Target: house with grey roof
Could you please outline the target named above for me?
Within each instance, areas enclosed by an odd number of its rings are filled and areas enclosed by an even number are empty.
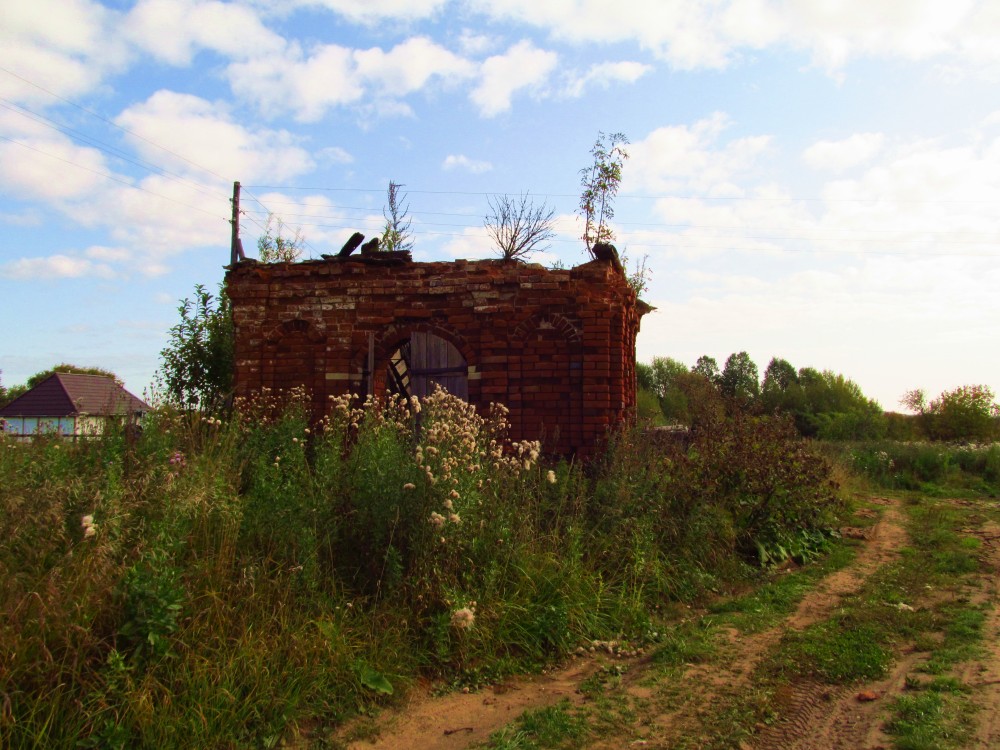
[[[98,375],[56,372],[5,406],[0,411],[0,424],[6,434],[26,439],[40,434],[58,434],[65,437],[90,437],[103,434],[109,420],[138,421],[150,408],[146,403],[120,386],[112,378]]]

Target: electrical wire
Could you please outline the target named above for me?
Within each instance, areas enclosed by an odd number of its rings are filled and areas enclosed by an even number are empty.
[[[193,182],[184,177],[149,162],[133,159],[120,149],[105,143],[79,131],[59,123],[41,114],[1,97],[0,106],[16,113],[69,137],[73,137],[106,154],[151,172],[188,186],[205,195],[228,200],[228,197],[223,195],[209,187]]]
[[[149,190],[110,173],[93,169],[35,147],[26,144],[4,135],[0,134],[0,138],[13,144],[46,156],[79,169],[122,184],[132,188],[196,211],[215,217],[218,215],[204,208],[191,205],[165,195]]]
[[[60,101],[70,105],[91,116],[131,136],[149,144],[195,167],[200,170],[212,175],[225,182],[230,182],[227,178],[223,177],[212,170],[189,159],[149,139],[134,132],[71,100],[61,96],[5,67],[0,66],[0,71],[20,80]]]

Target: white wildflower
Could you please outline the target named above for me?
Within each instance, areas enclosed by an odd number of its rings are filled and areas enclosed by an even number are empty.
[[[451,625],[456,628],[462,630],[472,629],[475,621],[475,616],[474,607],[463,607],[453,612],[451,618]]]

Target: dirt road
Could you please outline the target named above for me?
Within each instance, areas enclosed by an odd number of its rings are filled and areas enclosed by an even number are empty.
[[[640,657],[617,659],[599,647],[546,674],[508,682],[482,691],[433,697],[426,691],[414,691],[405,707],[379,717],[365,739],[343,742],[351,750],[461,750],[485,745],[493,732],[512,725],[525,712],[552,706],[587,721],[587,734],[551,744],[509,744],[502,747],[671,748],[717,748],[807,750],[892,748],[896,740],[886,732],[887,723],[908,705],[898,698],[915,694],[923,684],[954,685],[966,722],[955,748],[1000,748],[1000,513],[995,502],[979,505],[970,501],[942,501],[941,514],[962,513],[958,546],[975,551],[976,569],[954,577],[948,585],[925,586],[920,600],[875,602],[913,619],[925,630],[905,629],[890,639],[892,657],[876,679],[832,681],[780,668],[782,655],[801,634],[844,614],[875,579],[899,571],[901,558],[920,569],[920,550],[914,550],[907,532],[908,508],[900,500],[870,497],[858,513],[876,522],[843,530],[854,541],[856,553],[849,564],[811,582],[788,613],[768,621],[713,616],[711,612],[693,613],[684,627],[703,629],[705,641],[689,660],[673,664],[652,646]],[[952,642],[946,615],[958,604],[962,613],[977,613],[982,645],[943,663],[934,654]],[[950,665],[943,672],[936,671],[938,662]]]

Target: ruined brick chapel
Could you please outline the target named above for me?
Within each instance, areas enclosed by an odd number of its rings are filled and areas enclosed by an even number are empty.
[[[452,262],[413,262],[409,254],[376,252],[283,263],[233,262],[225,277],[235,325],[235,378],[237,395],[247,396],[264,387],[275,389],[305,386],[312,395],[315,416],[321,416],[332,395],[394,392],[424,397],[438,384],[485,412],[492,401],[509,407],[512,439],[541,439],[547,453],[588,456],[606,439],[609,429],[627,419],[635,406],[635,344],[641,317],[651,308],[636,297],[613,248],[573,269],[547,269],[541,265],[499,260],[459,260]]]

